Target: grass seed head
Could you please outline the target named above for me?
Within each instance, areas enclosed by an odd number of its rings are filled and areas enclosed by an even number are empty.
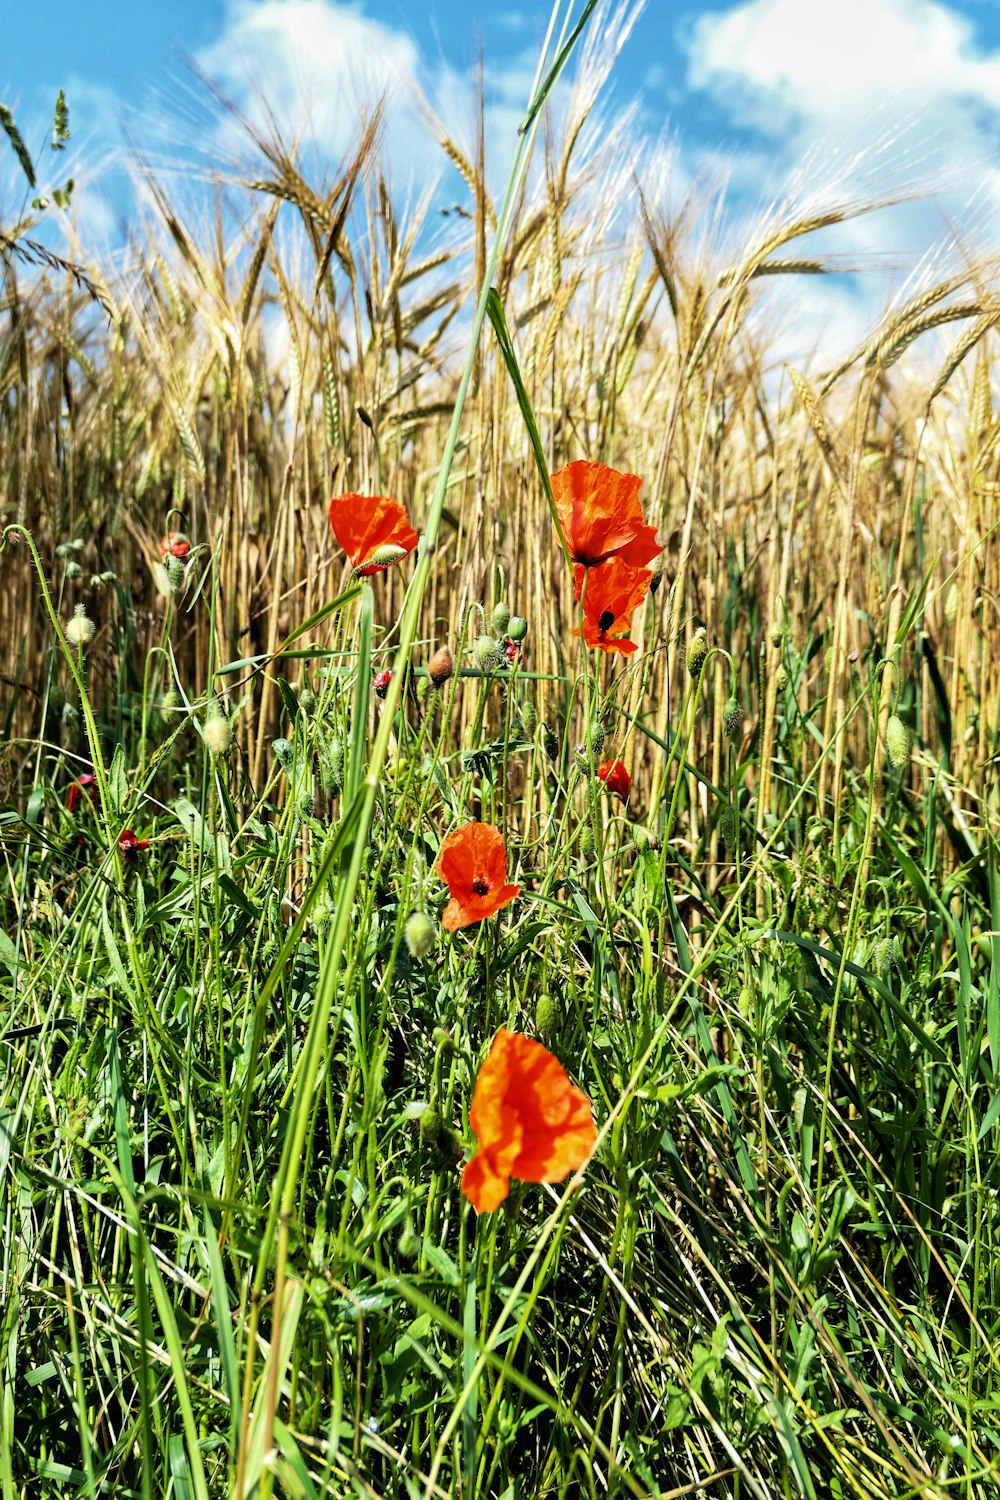
[[[734,807],[728,804],[722,813],[719,823],[719,831],[724,847],[728,850],[734,849],[738,841],[739,831],[739,820]]]

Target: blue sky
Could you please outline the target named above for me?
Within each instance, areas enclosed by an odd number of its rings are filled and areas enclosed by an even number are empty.
[[[634,135],[641,142],[673,140],[676,184],[702,174],[728,177],[734,222],[793,185],[799,195],[823,184],[850,193],[915,185],[930,193],[923,202],[859,222],[828,245],[887,267],[862,296],[852,279],[811,292],[813,320],[865,318],[950,224],[977,247],[994,237],[1000,196],[1000,4],[993,0],[731,0],[646,0],[616,62],[605,104],[610,116],[635,105]],[[345,142],[358,100],[389,88],[394,101],[389,143],[397,182],[416,190],[440,164],[405,103],[417,84],[457,131],[468,135],[470,79],[479,43],[486,51],[490,146],[502,173],[550,10],[549,0],[432,0],[420,5],[397,0],[98,0],[90,6],[54,0],[31,6],[1,0],[3,39],[0,55],[0,99],[12,107],[33,148],[43,138],[56,90],[65,87],[72,111],[73,151],[50,165],[83,179],[78,210],[93,232],[113,239],[130,212],[126,177],[112,165],[124,132],[159,160],[197,159],[198,147],[226,140],[204,110],[183,58],[189,54],[239,102],[252,107],[251,77],[260,84],[292,134],[308,116],[310,134],[333,161]],[[0,155],[0,222],[17,212],[17,180],[10,158]]]

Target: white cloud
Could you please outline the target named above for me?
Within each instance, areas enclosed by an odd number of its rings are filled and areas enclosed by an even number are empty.
[[[729,11],[699,18],[691,37],[688,80],[693,88],[706,89],[724,102],[732,118],[779,137],[796,118],[840,126],[886,107],[898,114],[945,99],[981,103],[995,111],[1000,94],[1000,54],[979,55],[970,23],[953,10],[932,0],[839,0],[835,6],[823,0],[749,0]]]
[[[980,49],[970,23],[948,4],[924,0],[746,0],[725,11],[701,15],[688,35],[688,86],[708,94],[719,110],[719,138],[730,137],[733,188],[742,199],[775,197],[804,207],[862,197],[879,198],[910,189],[923,193],[923,199],[855,220],[822,236],[820,248],[908,266],[921,262],[927,279],[943,274],[942,254],[925,254],[950,225],[971,253],[992,240],[1000,209],[1000,181],[994,167],[1000,124],[1000,52]],[[819,356],[830,355],[852,301],[867,322],[877,319],[891,290],[899,294],[901,278],[869,273],[846,298],[830,294],[835,283],[801,283],[802,326],[820,331]],[[756,133],[747,144],[731,147],[746,129]]]

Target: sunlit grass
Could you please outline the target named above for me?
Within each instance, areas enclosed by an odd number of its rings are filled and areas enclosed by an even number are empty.
[[[982,266],[915,292],[837,373],[772,379],[765,333],[749,319],[761,274],[777,274],[794,309],[799,239],[859,205],[780,206],[735,255],[715,254],[696,198],[672,213],[619,169],[623,139],[594,125],[618,23],[605,16],[551,118],[529,107],[503,203],[488,196],[482,150],[441,142],[468,189],[459,230],[434,240],[420,211],[401,223],[373,121],[330,181],[309,181],[295,152],[248,126],[246,186],[216,236],[155,190],[148,238],[125,276],[28,266],[0,237],[7,334],[0,338],[3,668],[0,1163],[4,1217],[0,1493],[114,1495],[972,1495],[995,1492],[1000,967],[996,451],[991,375],[993,301]],[[593,1105],[598,1145],[583,1172],[556,1184],[514,1181],[500,1209],[476,1216],[460,1189],[475,1079],[500,1027],[543,1041]],[[586,650],[550,475],[581,457],[640,475],[642,511],[665,545],[630,625],[635,655]],[[337,493],[394,496],[422,539],[382,573],[357,578],[327,518]],[[511,895],[482,918],[437,870],[443,840],[472,821],[500,830]],[[900,373],[903,352],[946,320],[961,332],[944,361]],[[453,932],[441,923],[450,896],[473,919]],[[568,7],[557,6],[542,90]]]

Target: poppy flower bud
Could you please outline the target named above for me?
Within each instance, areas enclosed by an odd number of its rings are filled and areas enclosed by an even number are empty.
[[[510,607],[504,601],[500,601],[494,607],[491,618],[491,631],[494,636],[502,636],[508,632],[508,627],[511,617]]]
[[[519,615],[514,615],[509,618],[506,628],[506,633],[512,641],[519,644],[525,639],[528,629],[528,621]]]
[[[203,738],[211,754],[216,757],[223,755],[228,749],[232,741],[232,730],[228,720],[222,713],[215,712],[206,720],[203,730]]]
[[[554,761],[559,759],[561,743],[560,739],[552,727],[546,724],[543,728],[543,746],[548,757]]]
[[[73,646],[80,648],[88,646],[93,640],[96,630],[94,623],[87,615],[83,604],[77,604],[73,616],[67,624],[65,633],[68,642]]]
[[[520,718],[525,738],[532,739],[537,731],[538,723],[537,712],[534,705],[531,701],[527,701],[520,707]]]
[[[342,779],[344,755],[344,748],[342,740],[338,737],[334,737],[329,743],[328,750],[328,768],[331,782],[338,787]]]
[[[909,732],[899,716],[894,714],[889,719],[886,730],[886,747],[889,763],[895,769],[901,769],[907,764],[910,754],[910,739]]]
[[[421,1138],[425,1143],[433,1145],[439,1141],[443,1127],[443,1121],[439,1110],[429,1104],[420,1116],[419,1123],[419,1131]]]
[[[168,587],[172,595],[177,595],[183,588],[186,577],[184,565],[177,555],[169,555],[166,560],[165,569]]]
[[[637,851],[642,854],[655,852],[657,845],[656,835],[643,825],[635,824],[632,828],[632,838],[633,844]]]
[[[551,995],[543,994],[536,1003],[535,1022],[537,1032],[543,1042],[548,1043],[553,1039],[559,1026],[560,1014],[558,1003]]]
[[[379,571],[395,565],[408,555],[409,548],[391,543],[387,543],[375,549],[367,566],[373,569]]]
[[[455,1052],[455,1042],[451,1034],[446,1028],[438,1026],[433,1029],[432,1038],[438,1051],[442,1057],[452,1057]]]
[[[783,627],[779,624],[773,624],[769,632],[769,641],[773,649],[780,649],[783,639],[784,634]]]
[[[789,679],[788,672],[784,664],[779,664],[776,670],[775,677],[776,684],[779,691],[783,691],[787,686]]]
[[[693,680],[698,678],[708,653],[707,634],[705,627],[699,627],[695,632],[688,646],[686,661],[688,673]]]
[[[408,949],[412,957],[419,959],[424,957],[432,951],[435,945],[437,934],[436,925],[425,912],[418,911],[411,914],[405,925],[404,934]]]
[[[384,699],[386,697],[392,676],[391,670],[385,669],[376,674],[374,680],[373,685],[376,696],[380,699]]]
[[[876,946],[874,956],[876,973],[882,978],[888,978],[894,969],[899,968],[897,941],[893,938],[887,936],[880,940]]]
[[[590,825],[586,824],[582,830],[581,841],[581,853],[584,859],[589,862],[594,858],[595,852],[595,840],[593,831]]]
[[[292,745],[285,737],[280,737],[273,740],[272,750],[284,773],[288,775],[292,768],[294,761],[294,750]]]
[[[495,638],[487,635],[481,635],[475,639],[472,650],[474,659],[478,668],[484,672],[495,672],[505,665],[505,659]]]
[[[502,650],[505,657],[510,665],[515,665],[519,654],[518,648],[514,641],[507,637],[503,643]]]
[[[452,677],[454,670],[454,663],[452,654],[448,646],[444,645],[435,652],[428,663],[428,677],[435,688],[441,687]]]
[[[723,726],[726,737],[733,743],[738,742],[741,736],[744,717],[744,710],[735,696],[731,696],[725,703],[723,711]]]
[[[400,1257],[409,1260],[415,1259],[420,1249],[420,1241],[415,1231],[411,1220],[407,1219],[397,1241],[397,1252]]]

